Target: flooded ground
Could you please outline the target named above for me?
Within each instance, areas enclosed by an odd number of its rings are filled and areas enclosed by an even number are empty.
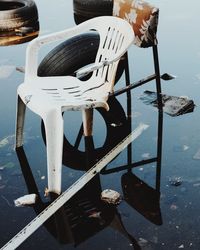
[[[164,1],[152,0],[151,2],[160,8],[160,13],[158,33],[160,67],[162,73],[168,72],[178,77],[171,81],[162,81],[162,92],[167,95],[178,96],[188,96],[196,105],[193,112],[175,117],[170,116],[164,113],[159,115],[158,110],[150,105],[144,104],[140,98],[145,90],[155,91],[155,83],[147,84],[132,91],[132,109],[131,124],[115,126],[125,119],[126,105],[126,95],[122,95],[114,101],[113,108],[120,110],[112,119],[95,111],[94,137],[95,146],[99,148],[100,153],[104,154],[103,144],[108,146],[119,139],[121,133],[127,132],[129,127],[136,128],[141,122],[150,125],[147,130],[125,150],[110,163],[102,174],[96,176],[91,183],[73,198],[50,220],[41,227],[22,244],[19,249],[106,249],[139,249],[146,250],[191,249],[196,250],[200,249],[200,216],[199,212],[200,202],[200,115],[199,104],[200,82],[200,58],[199,11],[200,3],[196,1]],[[49,199],[44,197],[44,190],[47,184],[45,143],[42,136],[41,123],[39,117],[28,111],[26,116],[24,148],[17,153],[13,150],[15,127],[16,93],[17,86],[23,81],[23,74],[14,69],[24,65],[25,60],[25,51],[27,43],[17,45],[0,47],[0,117],[0,219],[1,223],[0,232],[0,247],[8,241],[49,204]],[[74,145],[80,126],[80,114],[70,112],[64,116],[65,122],[65,148],[66,156],[64,160],[63,175],[63,190],[65,190],[84,173],[83,146],[82,142],[79,150],[74,152],[70,151],[72,159],[68,156],[70,145]],[[40,26],[40,34],[45,34],[74,25],[72,1],[40,1],[36,1],[39,12]],[[151,49],[140,49],[132,46],[129,55],[131,82],[138,80],[152,73],[153,67]],[[115,190],[122,195],[123,199],[119,206],[115,207],[105,205],[100,199],[101,191],[108,188]],[[39,199],[35,207],[14,207],[14,199],[29,193],[38,193]],[[139,166],[129,171],[122,167],[137,162]],[[124,76],[122,76],[116,87],[124,86]],[[43,50],[43,56],[48,51]],[[159,152],[162,148],[162,158]],[[161,178],[158,177],[161,169]],[[157,151],[157,142],[159,147]]]

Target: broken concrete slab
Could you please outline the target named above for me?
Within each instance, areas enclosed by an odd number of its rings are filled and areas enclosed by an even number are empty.
[[[106,189],[102,191],[101,196],[101,200],[109,204],[117,205],[119,204],[121,200],[121,196],[117,191],[109,189]]]
[[[21,207],[29,205],[31,205],[35,204],[37,196],[36,194],[27,194],[29,195],[25,195],[15,200],[14,201],[15,206],[17,207]]]

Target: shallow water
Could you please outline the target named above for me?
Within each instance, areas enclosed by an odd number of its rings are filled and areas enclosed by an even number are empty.
[[[90,185],[69,202],[61,212],[51,221],[40,228],[18,248],[21,249],[75,249],[113,249],[140,249],[144,250],[177,249],[189,249],[198,250],[200,246],[200,216],[199,212],[200,178],[199,170],[200,160],[200,131],[199,124],[200,118],[199,103],[200,81],[200,37],[198,27],[200,17],[198,12],[200,5],[199,1],[162,1],[155,0],[150,1],[160,8],[159,27],[158,31],[160,67],[162,73],[167,72],[177,76],[176,80],[168,81],[162,81],[162,93],[177,96],[188,96],[196,105],[194,112],[176,117],[171,117],[164,113],[160,120],[160,130],[163,121],[162,151],[161,163],[161,178],[156,178],[156,161],[136,168],[131,171],[136,175],[128,174],[126,170],[112,173],[106,172],[96,177]],[[25,51],[27,43],[5,47],[0,47],[0,98],[1,102],[0,109],[0,218],[1,222],[0,233],[0,247],[8,241],[36,216],[50,201],[42,195],[47,184],[45,145],[41,133],[41,120],[29,111],[26,117],[24,151],[17,153],[13,150],[15,127],[16,91],[17,87],[23,80],[23,74],[12,69],[16,67],[23,66],[25,61]],[[142,121],[150,126],[132,145],[131,157],[127,157],[127,150],[123,152],[110,163],[107,169],[125,165],[130,162],[131,158],[133,162],[150,159],[157,156],[158,125],[158,110],[152,106],[146,105],[139,98],[145,90],[155,91],[155,83],[149,83],[132,91],[132,130]],[[39,12],[41,34],[45,34],[74,25],[72,6],[72,1],[42,1],[36,0]],[[132,45],[129,55],[131,82],[151,74],[153,69],[151,49],[139,49]],[[83,142],[75,162],[66,157],[63,170],[63,191],[84,173],[83,169],[82,152]],[[80,114],[69,113],[65,115],[65,136],[72,145],[75,141],[80,125]],[[109,188],[119,191],[124,198],[117,208],[107,207],[99,201],[100,191]],[[95,111],[94,137],[95,145],[100,148],[104,143],[106,135],[105,123],[100,114]],[[38,192],[41,199],[37,206],[20,208],[14,206],[14,200],[30,192]],[[122,95],[118,99],[122,107],[126,110],[126,96]],[[114,127],[108,132],[116,134],[121,133],[119,127],[116,133]],[[116,86],[124,86],[124,76]],[[43,56],[49,50],[42,50]],[[117,139],[110,136],[110,141]],[[34,177],[31,178],[30,168]],[[116,118],[123,119],[123,115]]]

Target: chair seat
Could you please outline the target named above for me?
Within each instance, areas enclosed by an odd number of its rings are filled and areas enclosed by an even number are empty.
[[[62,111],[71,110],[79,110],[98,107],[103,107],[108,111],[109,107],[107,103],[108,95],[110,91],[110,86],[108,82],[104,82],[100,81],[94,86],[93,80],[87,82],[87,84],[75,77],[70,76],[66,76],[62,77],[58,77],[38,77],[34,80],[34,84],[30,84],[24,83],[20,85],[18,89],[18,93],[21,97],[24,103],[32,110],[39,113],[43,111],[52,109],[61,108]]]

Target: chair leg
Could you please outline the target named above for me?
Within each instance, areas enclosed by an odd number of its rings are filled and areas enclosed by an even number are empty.
[[[93,120],[93,109],[84,109],[86,110],[82,110],[83,127],[84,136],[92,136]]]
[[[17,101],[16,124],[16,129],[15,148],[21,147],[23,144],[23,136],[24,122],[26,107],[26,106],[21,99],[19,95],[18,94]]]
[[[57,111],[52,111],[46,116],[45,116],[44,120],[46,139],[47,154],[47,158],[48,186],[48,191],[51,193],[61,194],[61,189],[62,169],[62,165],[63,143],[63,126],[64,126],[61,112]]]

